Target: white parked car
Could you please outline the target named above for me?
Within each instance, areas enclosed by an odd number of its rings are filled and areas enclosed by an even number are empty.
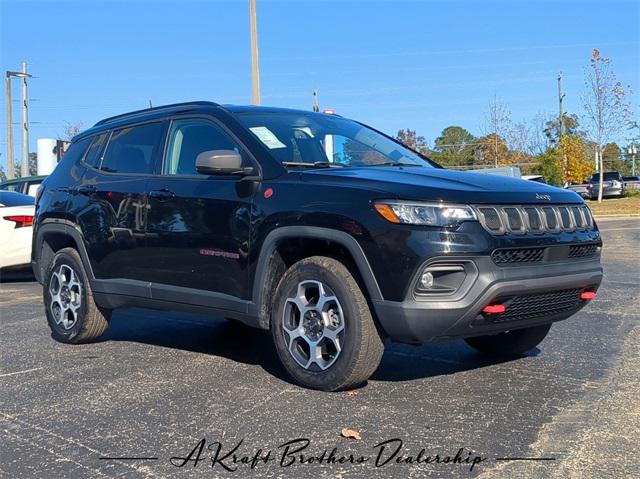
[[[10,191],[0,191],[0,270],[31,265],[32,227],[35,209],[33,197],[21,193]]]

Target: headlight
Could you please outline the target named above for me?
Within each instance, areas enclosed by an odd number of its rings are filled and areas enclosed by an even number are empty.
[[[409,224],[433,226],[451,226],[459,224],[460,222],[477,220],[475,213],[469,206],[461,205],[454,205],[434,203],[426,203],[392,200],[381,200],[374,203],[376,211],[383,217],[392,223],[401,224]]]

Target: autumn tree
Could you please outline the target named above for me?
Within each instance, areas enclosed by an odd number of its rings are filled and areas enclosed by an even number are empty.
[[[585,91],[582,98],[588,135],[596,143],[596,159],[600,175],[598,197],[598,202],[602,202],[604,165],[603,156],[605,145],[618,135],[629,122],[630,108],[627,99],[629,88],[625,89],[613,72],[611,59],[602,56],[598,50],[594,49],[585,76]]]
[[[589,161],[589,153],[585,144],[577,135],[564,135],[561,137],[559,148],[559,155],[563,157],[563,182],[570,182],[576,184],[583,183],[585,179],[591,175],[594,170],[593,164]]]
[[[424,155],[427,155],[429,151],[428,144],[424,136],[418,136],[415,130],[403,129],[399,130],[395,138],[402,143],[412,149]]]
[[[500,142],[505,141],[508,132],[511,126],[511,113],[507,105],[494,95],[494,97],[489,103],[488,109],[485,115],[485,123],[484,128],[485,138],[491,138],[493,141],[493,150],[489,151],[493,163],[495,167],[499,166],[502,160],[507,158],[502,154]]]
[[[474,155],[474,164],[480,166],[492,166],[496,167],[501,166],[505,163],[509,153],[509,150],[506,141],[501,137],[493,134],[489,134],[477,139],[474,145],[473,151]]]

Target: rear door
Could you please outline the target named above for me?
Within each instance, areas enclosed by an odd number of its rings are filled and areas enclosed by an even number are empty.
[[[129,126],[111,131],[108,136],[103,135],[96,138],[85,158],[86,171],[81,184],[75,188],[74,210],[83,231],[88,252],[96,279],[109,279],[126,289],[122,294],[149,295],[148,284],[136,284],[131,281],[146,281],[150,264],[146,255],[145,236],[147,199],[146,194],[149,179],[162,148],[164,129],[164,122],[156,121]]]
[[[155,176],[149,182],[149,203],[147,229],[147,258],[153,268],[147,277],[152,283],[152,298],[184,302],[188,292],[181,289],[200,290],[188,302],[212,306],[206,299],[212,299],[218,307],[228,296],[234,302],[236,298],[247,298],[247,268],[250,234],[250,221],[253,190],[250,184],[234,176],[210,176],[198,174],[195,167],[196,156],[204,151],[217,150],[234,150],[240,153],[248,167],[253,161],[245,148],[220,122],[208,117],[179,117],[172,119],[168,129],[164,159]]]

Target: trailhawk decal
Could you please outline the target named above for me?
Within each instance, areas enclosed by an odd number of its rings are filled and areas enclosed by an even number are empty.
[[[230,252],[214,249],[200,249],[199,253],[205,256],[209,256],[222,257],[232,259],[239,259],[240,257],[239,253]]]

